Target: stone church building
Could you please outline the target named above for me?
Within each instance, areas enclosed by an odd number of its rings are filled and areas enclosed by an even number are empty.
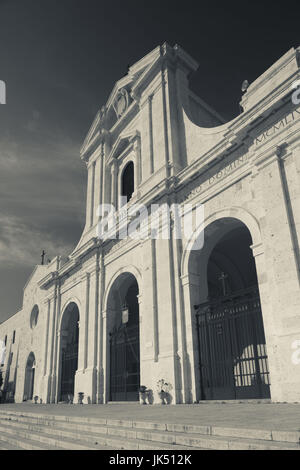
[[[241,113],[228,123],[189,89],[188,77],[199,65],[180,47],[163,44],[129,68],[128,73],[115,84],[107,102],[97,114],[81,149],[81,157],[87,168],[86,223],[79,243],[66,260],[58,256],[49,263],[36,266],[25,286],[22,309],[0,325],[0,338],[3,342],[3,400],[19,402],[31,400],[36,396],[43,403],[58,403],[77,398],[80,391],[84,394],[83,403],[139,401],[139,388],[143,385],[152,391],[154,403],[160,403],[158,381],[165,380],[169,403],[193,403],[201,400],[269,398],[275,402],[300,402],[300,252],[300,99],[293,87],[300,78],[300,50],[292,48],[250,85],[241,96]],[[154,236],[113,238],[99,236],[99,222],[104,221],[103,204],[113,204],[117,213],[131,210],[136,204],[181,207],[188,204],[194,208],[201,205],[205,216],[189,235],[175,236],[174,215],[167,221],[170,237],[161,237],[163,222]],[[123,225],[120,217],[116,225]]]

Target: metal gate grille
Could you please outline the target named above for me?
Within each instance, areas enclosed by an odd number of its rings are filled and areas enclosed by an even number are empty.
[[[123,325],[111,333],[110,344],[110,401],[135,401],[139,399],[140,376],[140,363],[139,340],[139,325],[129,326]]]
[[[77,342],[69,344],[66,349],[62,351],[62,363],[61,386],[61,400],[64,401],[68,399],[68,395],[74,395],[74,388],[75,374],[77,369],[78,361],[78,344]]]
[[[199,353],[201,391],[202,399],[270,398],[269,383],[269,373],[264,331],[258,290],[252,288],[199,305],[196,313]]]

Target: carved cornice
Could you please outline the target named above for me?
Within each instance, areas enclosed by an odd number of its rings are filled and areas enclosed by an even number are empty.
[[[58,279],[58,272],[56,271],[52,272],[51,272],[46,276],[39,281],[38,282],[38,286],[42,289],[46,289]]]

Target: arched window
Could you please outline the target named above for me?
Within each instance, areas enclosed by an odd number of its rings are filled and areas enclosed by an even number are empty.
[[[130,202],[129,201],[132,197],[132,195],[134,191],[134,166],[132,161],[130,161],[126,166],[123,172],[121,182],[121,195],[126,198],[126,202]]]
[[[32,329],[37,325],[39,313],[39,309],[37,305],[35,305],[32,310],[31,312],[30,321],[30,325]]]

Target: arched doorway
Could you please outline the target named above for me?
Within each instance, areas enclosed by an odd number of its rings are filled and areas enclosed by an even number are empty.
[[[109,346],[109,368],[110,374],[109,401],[137,401],[139,398],[140,374],[140,355],[139,332],[139,306],[138,299],[139,291],[138,284],[134,276],[129,273],[123,273],[117,278],[112,287],[108,299],[107,326],[108,330]]]
[[[199,282],[198,298],[199,302],[195,307],[199,361],[199,376],[202,399],[235,399],[266,398],[270,397],[268,361],[255,262],[251,249],[252,241],[248,228],[241,222],[236,219],[226,218],[214,222],[204,230],[204,248],[191,254],[190,269],[197,273]]]
[[[23,401],[32,400],[34,391],[35,366],[35,356],[33,352],[32,351],[29,355],[26,363],[25,374],[24,388]]]
[[[75,375],[77,370],[78,362],[78,351],[79,329],[79,310],[77,306],[73,301],[66,308],[63,314],[60,335],[61,335],[60,348],[61,365],[59,401],[67,401],[74,396]]]

